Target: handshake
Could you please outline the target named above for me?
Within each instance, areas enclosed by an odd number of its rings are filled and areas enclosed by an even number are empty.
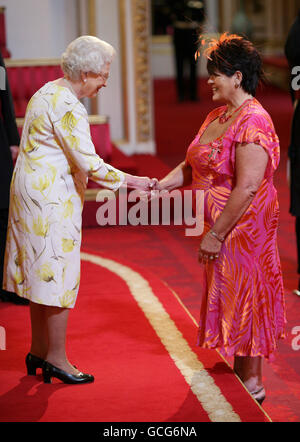
[[[139,179],[138,180],[134,188],[139,192],[140,192],[147,195],[149,197],[148,198],[153,196],[152,192],[154,191],[158,191],[163,190],[162,186],[156,177],[151,179],[147,177],[135,177]]]
[[[129,191],[129,189],[135,190],[135,194],[139,195],[142,199],[146,199],[151,200],[155,198],[159,197],[159,191],[167,192],[167,182],[164,178],[160,181],[156,178],[143,177],[126,174],[126,178],[124,183]]]

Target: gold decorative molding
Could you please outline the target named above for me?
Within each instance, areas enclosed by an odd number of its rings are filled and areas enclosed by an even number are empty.
[[[61,62],[60,58],[47,58],[27,59],[15,59],[7,58],[6,57],[5,62],[6,67],[21,67],[48,66],[60,66],[60,62]]]
[[[100,115],[96,114],[98,115],[89,115],[88,118],[89,124],[105,124],[109,122],[109,118],[108,116]]]
[[[131,0],[132,10],[133,37],[134,47],[134,59],[135,81],[136,105],[136,134],[138,142],[145,142],[150,141],[151,137],[150,90],[150,56],[149,52],[150,40],[150,5],[149,0]]]
[[[96,198],[98,193],[101,189],[100,187],[98,188],[87,188],[85,191],[85,201],[96,201]]]
[[[125,0],[119,0],[119,17],[120,33],[121,55],[122,82],[123,104],[123,124],[124,138],[127,143],[129,139],[129,129],[128,106],[128,93],[127,88],[128,88],[127,65],[127,61],[126,38],[126,13]]]
[[[172,43],[172,39],[171,35],[152,35],[151,38],[151,42],[154,44],[168,44]]]
[[[93,36],[97,36],[97,29],[96,8],[96,4],[95,0],[88,0],[87,6],[88,12],[88,34]],[[98,102],[97,97],[90,99],[90,103],[91,107],[90,109],[92,114],[97,114],[98,112]]]
[[[97,31],[96,12],[96,7],[95,0],[88,0],[88,29],[89,35],[97,36]]]

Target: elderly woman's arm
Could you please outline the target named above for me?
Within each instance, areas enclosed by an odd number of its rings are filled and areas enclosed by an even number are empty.
[[[238,145],[236,149],[236,184],[229,197],[224,209],[212,228],[219,238],[224,238],[228,234],[245,212],[251,203],[263,180],[268,161],[268,154],[262,147],[256,144],[249,144],[247,145]],[[220,251],[222,243],[214,236],[208,233],[201,242],[200,249],[203,255],[208,254],[215,254]]]
[[[159,190],[165,190],[170,191],[176,188],[182,187],[191,184],[192,180],[192,168],[184,161],[183,161],[161,180],[159,181],[158,186]]]
[[[79,103],[73,104],[71,109],[66,108],[65,114],[56,120],[54,118],[54,128],[55,134],[64,150],[69,162],[77,167],[86,177],[91,179],[103,187],[111,189],[115,191],[120,187],[125,185],[129,188],[141,190],[145,191],[149,190],[151,181],[148,177],[142,177],[130,175],[123,172],[104,162],[97,154],[91,138],[87,114],[83,106]]]

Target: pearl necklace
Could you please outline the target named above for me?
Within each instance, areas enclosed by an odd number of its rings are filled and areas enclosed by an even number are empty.
[[[253,99],[251,98],[252,99],[247,99],[236,109],[230,114],[228,115],[226,115],[228,110],[228,105],[227,105],[225,110],[224,111],[219,117],[219,122],[220,124],[224,124],[237,112],[248,102],[249,102]]]
[[[64,77],[63,78],[63,79],[68,86],[69,86],[70,90],[75,96],[77,98],[78,98],[76,93],[73,88],[71,83]]]

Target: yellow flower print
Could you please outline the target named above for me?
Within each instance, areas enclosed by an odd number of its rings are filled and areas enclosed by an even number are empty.
[[[26,222],[23,218],[20,217],[18,221],[20,226],[21,226],[22,230],[28,233],[30,233],[30,231],[28,226]]]
[[[25,279],[22,271],[20,270],[22,269],[17,269],[14,275],[13,274],[14,281],[15,281],[17,285],[21,285],[23,284]]]
[[[41,114],[41,115],[34,119],[31,124],[28,130],[29,137],[30,136],[34,135],[37,133],[41,133],[43,132],[44,118],[45,118],[43,114]]]
[[[18,198],[15,194],[12,194],[11,200],[12,212],[16,214],[18,217],[20,214],[20,208],[22,211],[22,207]]]
[[[67,267],[67,263],[63,268],[62,273],[62,277],[63,285],[65,283],[65,279]]]
[[[72,306],[75,300],[76,296],[76,291],[72,290],[67,290],[64,294],[64,295],[60,297],[60,299],[61,307],[66,308],[68,308]]]
[[[120,178],[116,171],[112,171],[114,170],[110,171],[106,174],[105,179],[106,181],[115,182],[119,182],[120,180]]]
[[[42,265],[40,269],[37,270],[37,274],[42,281],[49,282],[54,281],[54,273],[52,269],[51,268],[50,264],[46,263]]]
[[[23,150],[27,153],[30,153],[38,149],[41,146],[34,140],[30,139],[30,137],[28,137],[27,143],[25,149]]]
[[[22,246],[21,249],[17,250],[17,251],[14,262],[15,262],[16,266],[18,267],[22,266],[22,265],[26,259],[27,255],[25,246]]]
[[[32,188],[37,190],[43,193],[43,191],[49,187],[50,183],[49,177],[46,175],[42,176],[40,176],[38,180],[38,183],[33,181],[32,182]]]
[[[54,183],[57,173],[57,169],[52,165],[48,163],[45,164],[49,167],[49,168],[51,172],[51,180],[52,184]]]
[[[61,125],[64,130],[67,131],[68,131],[71,135],[74,128],[75,128],[78,122],[75,117],[71,111],[69,111],[62,117],[61,121]]]
[[[37,220],[33,220],[33,230],[36,236],[46,237],[47,234],[49,229],[49,222],[47,217],[45,224],[44,223],[41,216],[38,216]]]
[[[25,165],[24,167],[25,173],[30,174],[34,172],[34,170],[27,157],[25,155]]]
[[[56,108],[57,102],[62,90],[60,87],[58,87],[56,92],[53,95],[51,101],[54,109]]]
[[[63,203],[63,216],[65,219],[69,217],[72,217],[74,210],[74,206],[71,200],[73,197],[72,195],[70,198]]]
[[[39,161],[39,160],[44,158],[46,156],[44,155],[36,157],[31,156],[30,160],[34,163],[35,167],[36,166],[42,167],[42,165]]]
[[[62,247],[63,251],[67,253],[68,252],[72,252],[74,248],[75,244],[75,241],[72,239],[70,239],[62,238]]]
[[[70,136],[65,137],[69,144],[71,148],[71,149],[78,150],[79,148],[79,139],[73,135],[68,135]]]

